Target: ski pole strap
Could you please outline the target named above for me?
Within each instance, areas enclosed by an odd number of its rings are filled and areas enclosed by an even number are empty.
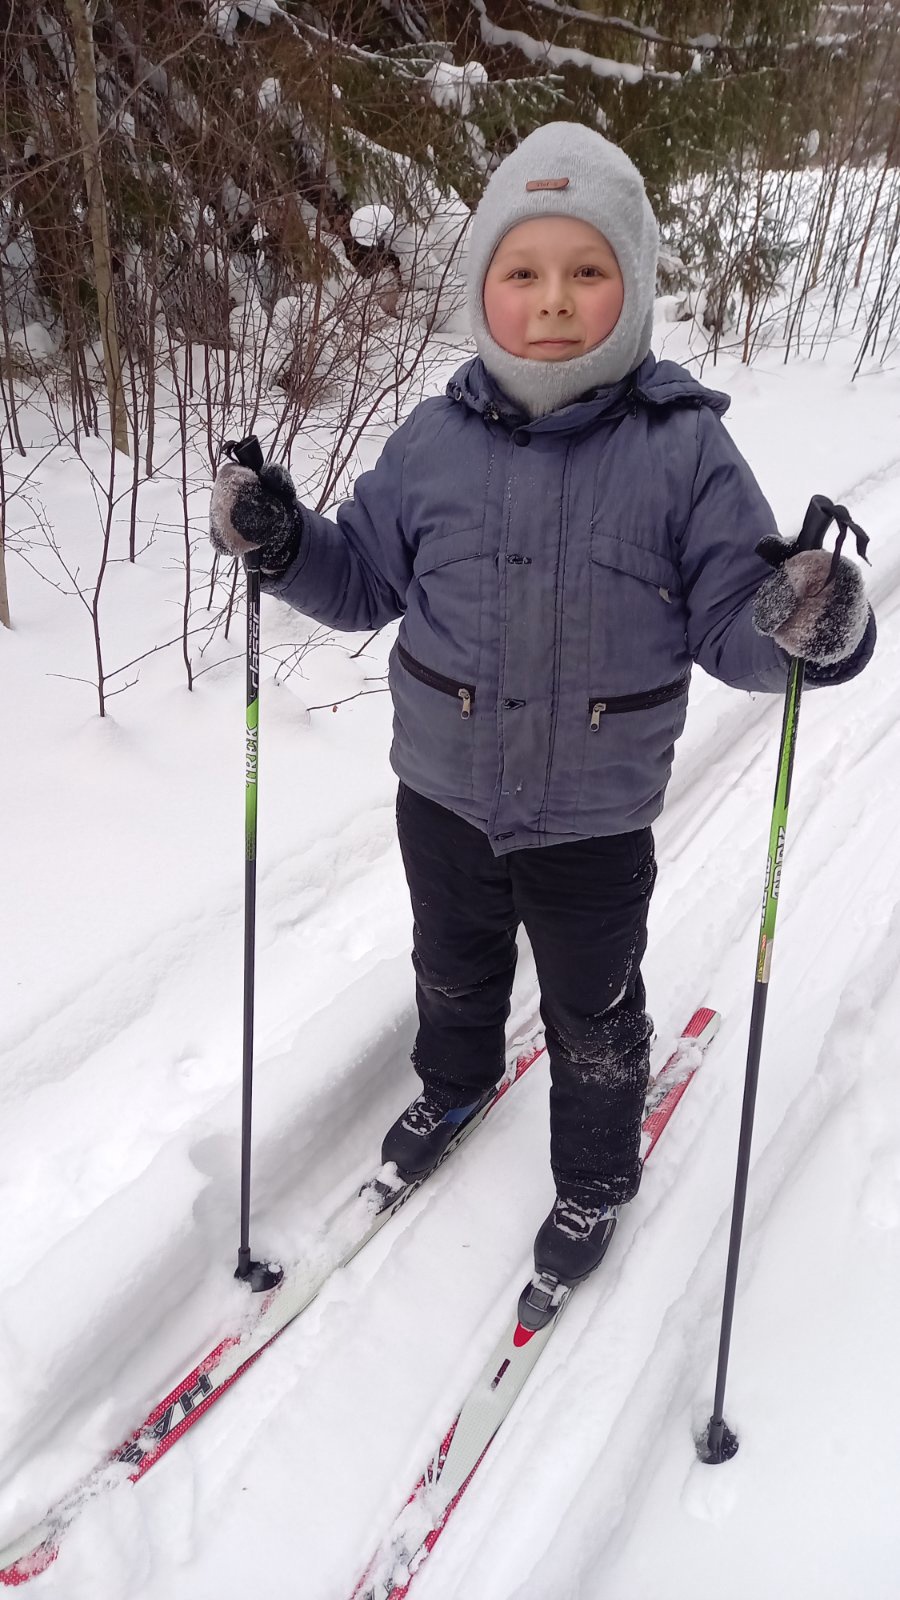
[[[833,503],[826,495],[816,495],[811,498],[800,533],[796,538],[787,540],[774,536],[766,536],[756,547],[756,551],[769,565],[778,568],[797,553],[822,548],[829,528],[834,521],[839,529],[827,582],[834,580],[848,530],[854,534],[858,556],[870,565],[867,551],[870,541],[868,535],[853,519],[845,506]]]
[[[842,549],[848,530],[853,532],[855,537],[857,553],[861,559],[870,565],[867,551],[870,540],[863,530],[850,516],[846,508],[842,506],[834,506],[833,511],[839,530],[835,545],[834,555],[829,573],[829,582],[834,578]]]
[[[837,524],[838,532],[828,582],[834,579],[848,531],[852,531],[856,539],[857,554],[870,565],[867,553],[869,538],[864,531],[853,519],[845,506],[833,503],[826,496],[814,496],[811,501],[796,546],[796,550],[808,550],[822,547],[825,535],[832,521]]]

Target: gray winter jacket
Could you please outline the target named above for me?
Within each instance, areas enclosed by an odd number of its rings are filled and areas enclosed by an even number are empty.
[[[444,395],[421,403],[388,441],[374,470],[363,474],[333,522],[304,508],[301,553],[269,590],[321,623],[341,629],[371,629],[402,618],[389,666],[395,716],[391,764],[404,783],[484,829],[496,853],[633,830],[653,822],[662,808],[676,741],[683,729],[692,663],[737,689],[778,692],[785,686],[788,657],[751,626],[751,599],[770,569],[754,550],[759,539],[776,531],[773,515],[752,473],[720,421],[729,397],[700,385],[679,365],[648,356],[628,380],[529,423],[495,386],[478,358],[461,367]]]

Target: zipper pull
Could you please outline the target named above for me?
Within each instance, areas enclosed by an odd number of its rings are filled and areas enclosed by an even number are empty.
[[[591,711],[590,730],[593,732],[599,731],[601,714],[606,710],[606,702],[598,701],[592,704]]]
[[[463,720],[469,719],[471,712],[471,694],[468,688],[462,687],[458,689],[458,696],[462,703],[461,716]]]

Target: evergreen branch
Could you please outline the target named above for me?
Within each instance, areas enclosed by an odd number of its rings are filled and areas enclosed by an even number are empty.
[[[678,39],[661,33],[653,27],[645,27],[618,17],[605,16],[553,0],[523,0],[528,7],[544,10],[562,19],[588,23],[606,30],[620,32],[648,43],[691,53],[720,54],[730,58],[734,53],[734,47],[724,43],[717,36],[708,34],[694,38]]]
[[[600,57],[576,47],[557,45],[519,30],[503,28],[488,18],[486,0],[469,0],[480,17],[480,29],[483,43],[495,46],[510,46],[519,50],[530,60],[546,62],[558,67],[569,65],[585,68],[600,78],[617,78],[630,84],[635,84],[647,80],[677,84],[683,81],[683,72],[657,70],[638,63],[626,62]]]

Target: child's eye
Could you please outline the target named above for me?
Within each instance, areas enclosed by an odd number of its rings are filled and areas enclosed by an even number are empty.
[[[595,266],[586,266],[579,269],[578,275],[593,278],[601,278],[605,275],[601,269]]]
[[[532,269],[519,268],[521,269],[514,269],[509,275],[510,281],[525,281],[533,277]]]

